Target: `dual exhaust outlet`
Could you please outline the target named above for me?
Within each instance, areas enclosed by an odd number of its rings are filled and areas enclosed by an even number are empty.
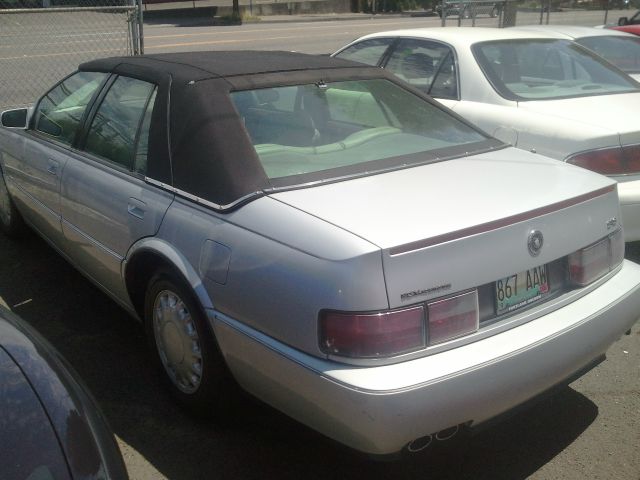
[[[417,438],[409,443],[406,448],[409,453],[416,453],[422,451],[431,445],[435,441],[443,442],[451,439],[458,434],[461,428],[461,424],[441,430],[436,433]]]

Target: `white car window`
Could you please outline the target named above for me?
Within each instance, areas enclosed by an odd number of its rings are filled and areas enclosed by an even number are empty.
[[[432,96],[441,98],[458,99],[456,71],[453,52],[451,48],[441,43],[416,39],[402,39],[395,47],[384,68],[392,72],[415,87]]]
[[[622,70],[628,73],[640,73],[640,38],[636,37],[618,36],[596,36],[577,39],[576,42],[588,48],[615,65]]]
[[[592,52],[572,42],[552,39],[527,39],[479,43],[473,46],[473,52],[486,77],[497,91],[506,98],[517,100],[540,100],[558,98],[580,97],[603,94],[639,91],[637,83]]]
[[[339,52],[334,56],[336,57],[358,62],[374,66],[378,65],[382,57],[393,41],[393,38],[376,38],[362,41],[350,46]]]

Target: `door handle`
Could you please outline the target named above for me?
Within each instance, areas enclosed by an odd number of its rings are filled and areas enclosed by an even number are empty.
[[[59,167],[59,162],[56,161],[52,159],[48,159],[48,161],[47,172],[52,175],[57,176]]]
[[[135,217],[140,219],[144,219],[146,203],[139,200],[135,198],[131,197],[129,200],[127,208],[129,214]]]

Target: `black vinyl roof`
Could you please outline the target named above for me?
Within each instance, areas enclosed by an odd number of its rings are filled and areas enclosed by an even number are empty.
[[[175,78],[188,77],[193,80],[216,77],[228,77],[244,75],[325,69],[351,68],[358,67],[367,68],[367,66],[347,60],[320,55],[311,55],[292,52],[276,51],[207,51],[203,52],[192,52],[157,54],[137,56],[115,57],[94,60],[81,65],[79,70],[98,71],[114,71],[119,65],[124,64],[146,68],[155,70],[159,74],[170,74]]]
[[[158,87],[150,126],[148,152],[147,178],[182,193],[207,201],[221,211],[229,210],[274,188],[261,164],[242,119],[231,98],[231,92],[291,85],[317,84],[352,80],[385,79],[409,89],[417,96],[441,108],[438,104],[385,70],[359,63],[325,56],[276,51],[209,51],[106,58],[91,61],[80,65],[79,70],[104,72],[131,77],[153,83]]]

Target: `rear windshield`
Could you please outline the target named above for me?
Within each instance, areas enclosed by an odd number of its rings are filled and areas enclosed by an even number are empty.
[[[622,70],[628,73],[640,73],[640,38],[632,36],[594,36],[577,39],[576,42],[588,48],[615,65]]]
[[[486,42],[474,45],[473,52],[485,75],[497,91],[506,98],[516,100],[539,100],[588,96],[606,94],[639,91],[640,86],[630,78],[610,65],[594,53],[576,44],[566,40],[546,39],[524,39]]]
[[[232,92],[231,96],[264,169],[270,180],[306,176],[308,181],[321,180],[394,168],[411,166],[500,144],[459,120],[441,108],[392,82],[384,79],[367,80],[311,84]]]

